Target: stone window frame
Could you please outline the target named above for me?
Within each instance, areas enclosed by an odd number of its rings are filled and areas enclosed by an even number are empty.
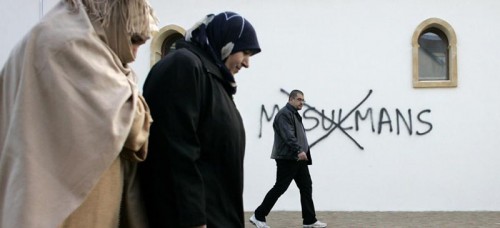
[[[413,80],[413,88],[436,88],[457,87],[458,83],[457,70],[457,46],[456,48],[457,40],[456,35],[454,30],[449,23],[441,19],[437,18],[429,18],[424,21],[418,25],[414,32],[412,39],[412,54]],[[421,35],[426,31],[432,28],[437,29],[444,33],[448,40],[448,80],[430,80],[426,81],[422,80],[419,80],[419,50],[420,46],[418,42]]]
[[[177,25],[168,25],[163,27],[154,35],[153,36],[150,47],[151,52],[150,57],[150,67],[151,67],[162,58],[162,50],[163,44],[169,37],[176,36],[180,34],[184,36],[186,31],[181,27]]]

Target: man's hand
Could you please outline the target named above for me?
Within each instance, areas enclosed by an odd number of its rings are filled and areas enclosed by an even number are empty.
[[[299,153],[298,156],[298,161],[302,161],[300,160],[307,161],[308,159],[306,153],[303,151]]]
[[[203,226],[197,226],[192,228],[207,228],[206,225],[201,225]]]

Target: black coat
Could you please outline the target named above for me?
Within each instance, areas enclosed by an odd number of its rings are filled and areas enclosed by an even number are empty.
[[[201,225],[206,223],[209,227],[244,227],[243,202],[243,163],[245,143],[245,133],[241,117],[231,97],[224,88],[220,71],[201,49],[189,43],[183,42],[177,44],[178,49],[170,53],[152,68],[146,80],[143,92],[151,111],[154,122],[151,127],[148,157],[139,167],[140,182],[150,225],[150,227],[180,227]]]

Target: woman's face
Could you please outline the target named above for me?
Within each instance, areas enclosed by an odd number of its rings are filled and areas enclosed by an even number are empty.
[[[137,58],[137,53],[140,46],[146,42],[149,38],[150,37],[143,36],[136,34],[135,34],[131,36],[132,50],[132,52],[135,60],[136,56]]]
[[[239,71],[242,67],[249,68],[249,60],[252,55],[252,52],[248,51],[240,51],[229,55],[225,62],[225,65],[230,72],[233,76],[237,73],[239,72]]]

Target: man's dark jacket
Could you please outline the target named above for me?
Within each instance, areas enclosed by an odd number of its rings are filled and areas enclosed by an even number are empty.
[[[139,167],[139,176],[150,227],[186,227],[206,224],[210,227],[244,227],[243,202],[243,163],[245,143],[245,133],[241,117],[231,97],[224,88],[220,71],[201,49],[186,42],[177,43],[177,50],[170,53],[152,68],[145,83],[143,92],[151,111],[154,122],[151,127],[148,157]]]
[[[308,159],[308,164],[312,164],[312,158],[311,160],[310,149],[307,140],[302,122],[302,118],[296,109],[288,102],[276,115],[273,123],[274,135],[274,143],[271,158],[274,159],[297,160],[299,152],[306,152]]]

